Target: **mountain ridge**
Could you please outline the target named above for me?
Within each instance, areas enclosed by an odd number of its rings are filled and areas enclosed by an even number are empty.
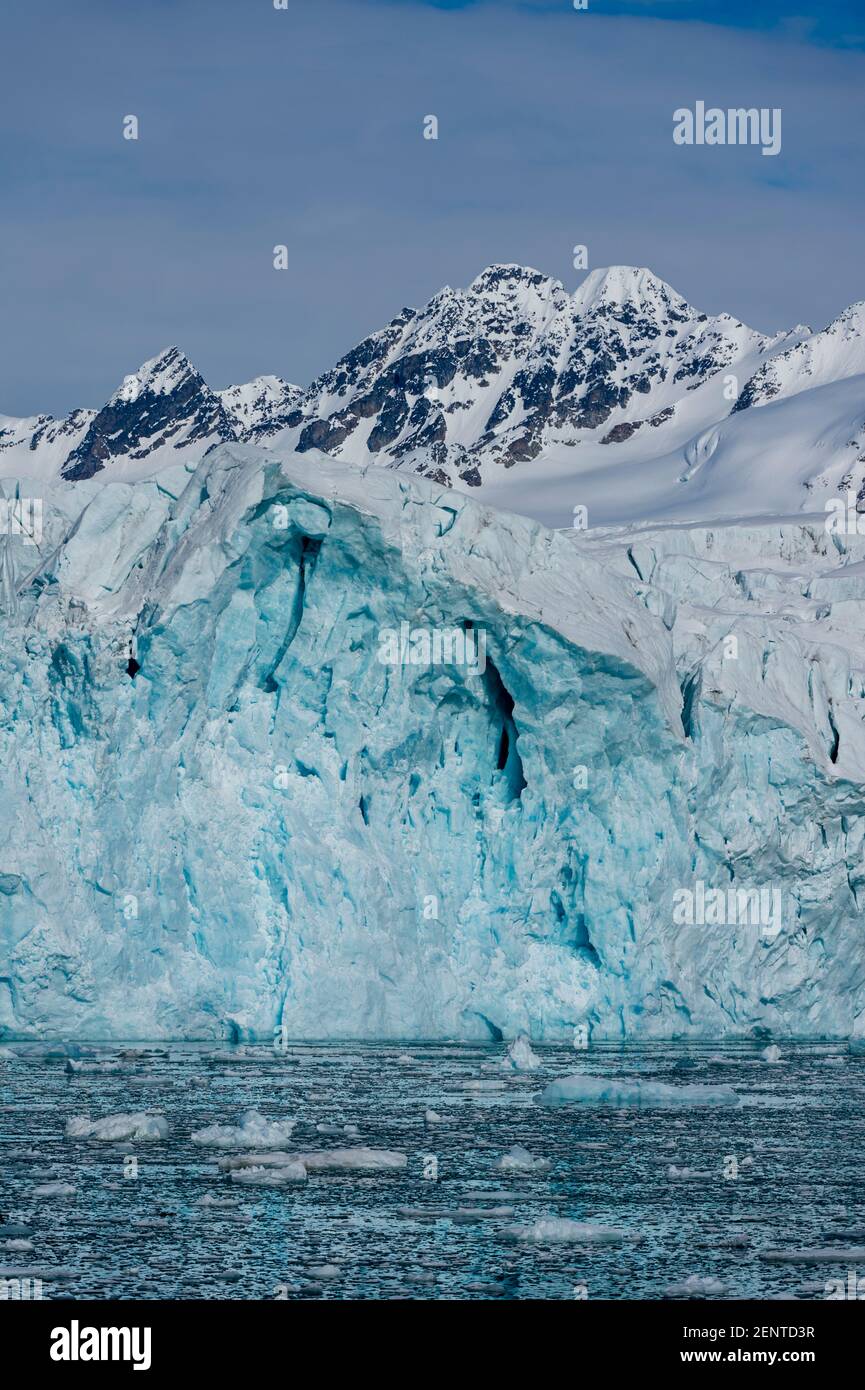
[[[76,410],[60,421],[44,415],[23,420],[0,416],[0,473],[79,482],[109,470],[129,481],[197,458],[222,441],[248,442],[305,453],[315,449],[356,464],[371,462],[420,474],[444,486],[485,491],[495,504],[528,511],[548,524],[568,525],[568,499],[584,476],[609,478],[600,493],[603,517],[636,468],[657,477],[659,505],[678,511],[710,435],[723,446],[714,466],[720,467],[729,438],[745,454],[762,430],[730,426],[735,417],[865,373],[865,303],[857,300],[817,333],[803,325],[771,335],[761,334],[727,313],[710,316],[691,306],[674,288],[646,267],[615,266],[591,270],[574,291],[532,267],[496,262],[484,268],[465,289],[444,286],[422,309],[404,308],[304,388],[271,375],[214,391],[177,346],[165,348],[124,379],[101,410]],[[865,498],[865,461],[860,436],[865,414],[845,405],[848,439],[827,458],[815,456],[813,476],[778,479],[778,509],[814,508],[813,490],[845,483]],[[543,515],[531,511],[534,484],[552,475],[563,502],[550,500]]]

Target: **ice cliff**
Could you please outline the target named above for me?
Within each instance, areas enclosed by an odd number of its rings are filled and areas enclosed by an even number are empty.
[[[282,1026],[289,1037],[569,1037],[581,1023],[592,1038],[861,1033],[865,995],[859,896],[865,893],[864,684],[850,621],[865,592],[865,543],[830,540],[820,525],[770,528],[776,560],[766,563],[767,532],[737,532],[696,528],[569,534],[481,506],[424,478],[229,443],[146,480],[57,482],[46,504],[42,546],[0,540],[0,1034],[13,1036],[270,1038]],[[674,926],[672,894],[696,883],[781,889],[782,930],[769,936],[753,925]],[[383,632],[421,629],[484,633],[485,668],[381,661]]]

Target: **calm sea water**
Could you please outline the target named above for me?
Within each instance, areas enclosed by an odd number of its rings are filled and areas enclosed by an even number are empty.
[[[658,1299],[693,1275],[722,1283],[718,1297],[824,1297],[825,1280],[848,1275],[847,1247],[865,1247],[865,1187],[862,1182],[865,1058],[849,1057],[843,1045],[785,1045],[780,1063],[766,1063],[757,1046],[594,1045],[590,1051],[535,1046],[541,1070],[519,1074],[503,1070],[504,1045],[294,1046],[282,1057],[271,1050],[185,1045],[124,1059],[123,1071],[67,1074],[63,1057],[12,1044],[19,1061],[0,1061],[0,1271],[4,1277],[42,1277],[45,1298],[421,1299]],[[311,1174],[305,1183],[277,1189],[243,1186],[218,1167],[219,1152],[192,1143],[191,1132],[214,1123],[234,1123],[250,1108],[272,1119],[296,1117],[292,1151],[360,1145],[405,1153],[408,1167],[398,1172]],[[637,1109],[540,1108],[534,1099],[551,1079],[577,1070],[599,1075],[734,1086],[744,1100],[739,1108]],[[144,1110],[163,1114],[171,1129],[165,1141],[109,1143],[65,1138],[66,1119]],[[513,1232],[550,1216],[617,1227],[628,1235],[614,1244],[527,1242]],[[515,1143],[552,1164],[548,1171],[525,1176],[504,1175],[493,1166]],[[836,1262],[774,1263],[765,1251],[837,1248]],[[28,1227],[32,1250],[8,1248],[2,1224]],[[82,1058],[116,1061],[122,1048],[80,1048]],[[74,1195],[36,1195],[33,1189],[55,1181],[75,1186]],[[196,1205],[207,1194],[237,1201],[226,1208]],[[328,1129],[356,1124],[357,1135],[337,1136]],[[137,1158],[137,1177],[123,1176],[129,1157]]]

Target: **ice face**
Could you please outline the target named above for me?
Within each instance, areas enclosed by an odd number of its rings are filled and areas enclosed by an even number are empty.
[[[787,707],[750,708],[747,682],[727,702],[693,680],[682,701],[676,628],[621,571],[620,556],[482,507],[421,479],[230,444],[208,453],[187,482],[77,484],[48,499],[44,559],[13,552],[15,604],[5,604],[0,631],[0,783],[6,814],[0,827],[0,1031],[19,1036],[288,1038],[571,1037],[582,1024],[593,1037],[860,1032],[865,970],[858,960],[855,887],[863,831],[861,789],[818,760]],[[759,918],[717,922],[706,905],[729,887],[778,889],[784,909],[774,935]],[[703,887],[703,920],[677,924],[673,895]]]

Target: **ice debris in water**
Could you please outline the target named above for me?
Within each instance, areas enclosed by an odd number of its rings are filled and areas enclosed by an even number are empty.
[[[268,1167],[260,1165],[247,1166],[231,1172],[231,1180],[245,1184],[272,1187],[280,1187],[291,1183],[305,1181],[308,1175],[306,1165],[298,1160],[279,1167]]]
[[[605,1244],[641,1238],[624,1229],[551,1216],[541,1218],[529,1226],[516,1226],[509,1228],[508,1234],[521,1242],[541,1244],[554,1243]]]
[[[170,1132],[168,1122],[163,1115],[144,1112],[114,1114],[94,1121],[84,1116],[73,1116],[66,1122],[66,1137],[108,1141],[131,1140],[140,1141],[165,1140]]]
[[[323,1171],[371,1171],[392,1170],[406,1168],[408,1161],[407,1155],[398,1151],[379,1150],[361,1146],[352,1148],[301,1152],[247,1153],[220,1159],[218,1164],[222,1170],[234,1172],[249,1168],[287,1168],[295,1164],[301,1164],[306,1170]]]
[[[576,1073],[559,1079],[549,1084],[536,1099],[538,1104],[547,1107],[556,1107],[568,1104],[581,1104],[589,1106],[609,1106],[622,1108],[694,1106],[736,1106],[742,1103],[740,1097],[730,1086],[693,1084],[675,1086],[664,1083],[633,1078],[607,1078]]]
[[[766,1047],[761,1054],[762,1059],[768,1063],[777,1063],[781,1061],[782,1057],[781,1050],[775,1043]]]
[[[534,1071],[542,1067],[542,1062],[532,1050],[529,1038],[524,1035],[520,1035],[511,1044],[502,1065],[514,1071],[523,1072]]]
[[[94,1060],[90,1061],[84,1060],[79,1061],[67,1056],[65,1063],[65,1069],[68,1074],[110,1074],[126,1070],[128,1062],[118,1059]]]
[[[39,1197],[70,1197],[75,1195],[77,1189],[74,1185],[61,1181],[57,1181],[39,1185],[33,1189],[33,1195]]]
[[[292,1119],[270,1121],[254,1109],[243,1114],[239,1125],[214,1124],[191,1133],[192,1141],[199,1145],[228,1149],[275,1149],[289,1140],[297,1121]]]
[[[854,1264],[865,1261],[865,1248],[860,1246],[852,1247],[834,1246],[793,1250],[777,1249],[760,1251],[760,1259],[776,1263],[792,1263],[815,1264],[829,1262]]]
[[[451,1207],[444,1205],[433,1205],[426,1207],[410,1207],[406,1206],[397,1208],[398,1214],[408,1219],[418,1221],[429,1221],[448,1220],[456,1224],[471,1224],[485,1220],[509,1218],[515,1214],[515,1207],[511,1205],[501,1205],[478,1207]]]
[[[537,1173],[548,1171],[552,1166],[550,1161],[546,1159],[533,1157],[525,1147],[518,1144],[513,1147],[497,1161],[494,1167],[500,1171],[520,1174],[525,1173]]]
[[[664,1290],[664,1297],[670,1298],[685,1297],[703,1297],[723,1294],[726,1290],[726,1285],[721,1281],[710,1276],[701,1276],[694,1274],[689,1276],[682,1283],[669,1286]]]

